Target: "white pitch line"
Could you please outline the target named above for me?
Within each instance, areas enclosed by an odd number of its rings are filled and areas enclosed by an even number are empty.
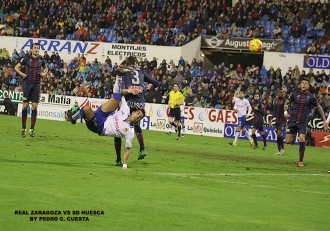
[[[220,174],[211,174],[189,173],[178,173],[162,172],[154,173],[154,174],[174,176],[192,179],[205,180],[216,182],[227,183],[232,184],[249,185],[254,186],[262,188],[276,189],[283,190],[288,190],[288,188],[284,188],[271,186],[267,185],[255,184],[253,185],[250,183],[241,182],[224,180],[208,178],[202,177],[205,176],[245,176],[260,175],[267,176],[265,175],[278,176],[297,176],[306,175],[319,176],[328,175],[326,174],[274,174],[252,173],[248,173],[244,174],[244,173]],[[299,192],[316,194],[323,195],[330,195],[330,193],[324,192],[313,191],[296,189],[292,188],[295,192]]]
[[[216,173],[212,174],[204,173],[181,173],[163,172],[155,172],[155,174],[165,175],[182,176],[323,176],[330,177],[330,174],[326,173],[322,174],[313,174],[315,173],[309,174],[304,174],[284,173],[278,173],[280,174],[274,173]]]

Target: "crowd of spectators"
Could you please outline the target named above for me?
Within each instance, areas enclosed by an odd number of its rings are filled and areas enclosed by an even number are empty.
[[[292,51],[305,51],[309,49],[309,53],[325,53],[325,45],[322,39],[329,31],[330,20],[328,2],[316,0],[311,2],[307,0],[295,1],[275,1],[240,0],[232,7],[231,1],[191,0],[182,1],[178,0],[163,1],[157,0],[144,1],[140,0],[74,0],[70,1],[60,0],[2,0],[0,7],[0,23],[7,26],[1,31],[2,35],[31,37],[36,38],[40,37],[54,39],[69,39],[138,44],[149,44],[179,46],[187,43],[200,35],[211,35],[223,38],[234,37],[252,37],[282,39],[286,42],[285,50],[298,45],[289,43],[289,38],[303,38],[298,50]],[[313,44],[316,49],[308,48]]]
[[[140,68],[149,73],[151,77],[161,82],[161,87],[155,89],[152,85],[146,86],[147,91],[146,98],[147,102],[154,103],[167,104],[167,96],[174,83],[178,83],[185,98],[186,106],[227,109],[233,109],[232,99],[236,90],[241,89],[246,92],[246,98],[251,99],[254,94],[260,94],[268,114],[273,110],[271,104],[279,88],[283,88],[287,95],[299,86],[299,78],[308,76],[311,86],[310,91],[316,95],[325,111],[330,110],[330,95],[328,90],[330,86],[330,71],[328,72],[310,69],[307,74],[296,66],[287,70],[284,76],[280,68],[270,67],[267,71],[264,66],[259,67],[255,65],[244,67],[240,64],[236,65],[223,63],[216,65],[210,70],[204,72],[204,64],[202,60],[193,59],[190,62],[181,58],[176,64],[171,60],[158,60],[154,57],[153,60],[139,60]],[[49,70],[47,77],[41,80],[41,92],[48,94],[102,98],[106,99],[111,97],[115,77],[113,73],[118,67],[117,63],[113,64],[109,57],[102,63],[96,59],[92,62],[87,62],[84,55],[79,55],[71,60],[63,61],[58,53],[48,54],[46,50],[42,55],[46,60]],[[2,90],[9,90],[22,91],[21,80],[14,68],[20,58],[31,54],[27,52],[14,50],[11,54],[4,47],[0,52],[0,84]]]

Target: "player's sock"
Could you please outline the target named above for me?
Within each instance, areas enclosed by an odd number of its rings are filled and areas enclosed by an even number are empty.
[[[277,143],[278,151],[281,151],[281,141],[280,143],[281,137],[277,137]]]
[[[37,115],[37,110],[31,110],[31,127],[29,128],[34,129],[36,121]]]
[[[80,110],[73,115],[72,114],[72,119],[75,120],[79,119],[80,118],[84,118],[85,115],[84,108],[83,106]]]
[[[22,113],[22,129],[26,129],[26,125],[27,115],[27,108],[25,111],[23,108]]]
[[[240,134],[240,131],[236,131],[235,133],[235,137],[234,142],[236,143]]]
[[[282,136],[280,137],[279,138],[280,144],[280,148],[284,150],[284,144]]]
[[[121,160],[121,143],[122,141],[120,137],[115,137],[114,139],[114,143],[116,154],[117,157],[116,162],[120,162]]]
[[[267,146],[266,137],[266,135],[264,134],[262,134],[263,144],[264,142],[264,147]]]
[[[300,145],[299,150],[299,162],[303,162],[304,155],[305,149],[305,142],[299,142]]]
[[[248,131],[246,129],[245,133],[246,137],[250,140],[251,138]]]
[[[138,141],[140,145],[140,151],[143,151],[145,149],[144,144],[144,140],[141,127],[139,125],[135,125],[134,128],[137,138]]]
[[[176,128],[177,126],[174,122],[173,120],[171,124],[172,125]]]
[[[122,95],[121,96],[122,84],[122,76],[118,76],[117,74],[116,79],[113,89],[113,97],[117,100],[121,101]]]
[[[182,134],[185,134],[185,125],[180,126],[182,127],[181,131],[182,129]]]
[[[178,137],[182,136],[181,135],[181,125],[179,125],[178,128]]]
[[[252,134],[252,137],[255,145],[258,146],[257,141],[257,139],[256,134]]]

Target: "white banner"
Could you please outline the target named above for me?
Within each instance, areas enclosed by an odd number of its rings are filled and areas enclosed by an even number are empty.
[[[293,70],[295,67],[295,65],[297,65],[300,71],[305,70],[306,75],[309,71],[309,68],[313,68],[313,71],[315,75],[317,70],[318,71],[325,70],[327,74],[329,69],[330,69],[328,60],[325,64],[321,62],[322,63],[318,64],[317,61],[313,60],[309,62],[306,66],[306,54],[283,53],[277,52],[266,52],[265,50],[264,55],[264,59],[263,63],[265,66],[267,70],[272,66],[273,66],[275,70],[279,67],[280,67],[282,75],[283,76],[286,74],[290,66]],[[329,56],[317,56],[320,58],[324,57],[328,57],[329,59]],[[315,62],[314,65],[310,66],[310,64],[309,63],[312,63]],[[324,59],[322,60],[326,60],[328,59]],[[311,56],[314,57],[316,56]]]
[[[237,120],[236,113],[230,110],[224,110],[204,108],[185,107],[184,111],[186,134],[221,137],[224,137],[224,132],[225,124],[237,124]],[[72,108],[72,107],[77,100],[79,107],[88,106],[95,110],[108,100],[104,99],[89,98],[55,95],[41,94],[40,101],[38,108],[38,118],[53,120],[64,121],[66,111]],[[140,123],[142,129],[145,129],[166,132],[170,131],[171,126],[168,122],[168,115],[169,111],[167,105],[163,104],[150,104],[146,103],[146,116]],[[18,109],[17,116],[21,116],[22,104],[18,104]],[[30,107],[27,112],[30,116]]]
[[[62,105],[50,104],[42,104],[42,103],[38,105],[37,113],[38,111],[37,118],[40,119],[46,119],[51,120],[64,121],[65,116],[65,112],[70,108]],[[22,116],[22,103],[19,103],[18,106],[17,116]],[[28,118],[31,114],[31,109],[29,106],[28,111]]]
[[[67,111],[73,107],[75,102],[77,101],[80,107],[86,106],[90,106],[94,111],[105,102],[108,100],[102,99],[82,97],[76,97],[59,95],[55,95],[41,94],[40,99],[38,106],[38,118],[45,119],[53,120],[64,121],[66,111]],[[21,116],[22,112],[22,104],[18,104],[18,109],[17,116]],[[28,115],[30,115],[30,107],[28,110]]]
[[[43,55],[43,51],[48,51],[49,54],[54,51],[59,53],[60,57],[66,62],[68,62],[79,54],[85,54],[86,60],[92,62],[96,57],[99,61],[104,62],[108,55],[114,65],[115,62],[119,64],[128,56],[132,55],[142,59],[147,58],[150,62],[154,57],[158,58],[158,64],[160,64],[164,58],[168,62],[172,59],[176,65],[177,64],[181,56],[190,63],[193,58],[200,59],[200,44],[201,38],[199,37],[187,44],[181,47],[148,45],[124,44],[114,43],[92,42],[91,41],[85,42],[70,40],[44,39],[42,38],[35,39],[31,38],[14,37],[0,36],[0,40],[1,46],[6,48],[11,54],[15,48],[19,53],[21,49],[25,50],[30,50],[31,44],[36,43],[40,44],[41,55]]]
[[[204,108],[185,107],[184,111],[185,123],[186,134],[200,135],[207,136],[224,137],[224,130],[225,124],[237,124],[237,119],[236,114],[232,111],[228,110],[224,110]],[[146,104],[146,116],[140,123],[141,127],[144,129],[166,132],[170,131],[171,126],[168,122],[168,115],[169,111],[167,105],[161,104]]]

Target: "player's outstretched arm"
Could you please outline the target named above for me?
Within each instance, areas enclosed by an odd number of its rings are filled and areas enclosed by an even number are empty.
[[[321,105],[318,105],[317,107],[318,111],[322,118],[323,122],[323,126],[325,131],[328,131],[328,124],[326,120],[324,112]]]
[[[127,169],[128,160],[130,155],[130,148],[126,148],[125,146],[124,156],[123,165],[123,169]]]
[[[145,72],[143,72],[145,79],[144,77],[144,81],[152,84],[156,87],[160,87],[161,86],[161,82],[159,82],[151,77],[150,75]]]
[[[126,67],[119,67],[117,70],[117,74],[119,75],[123,75],[127,73],[132,73],[134,71],[132,67],[128,66]]]
[[[27,74],[23,73],[21,70],[22,65],[19,63],[14,67],[16,68],[14,68],[17,73],[24,78],[28,77],[27,76]]]
[[[330,110],[327,118],[326,123],[329,124],[330,120]]]

